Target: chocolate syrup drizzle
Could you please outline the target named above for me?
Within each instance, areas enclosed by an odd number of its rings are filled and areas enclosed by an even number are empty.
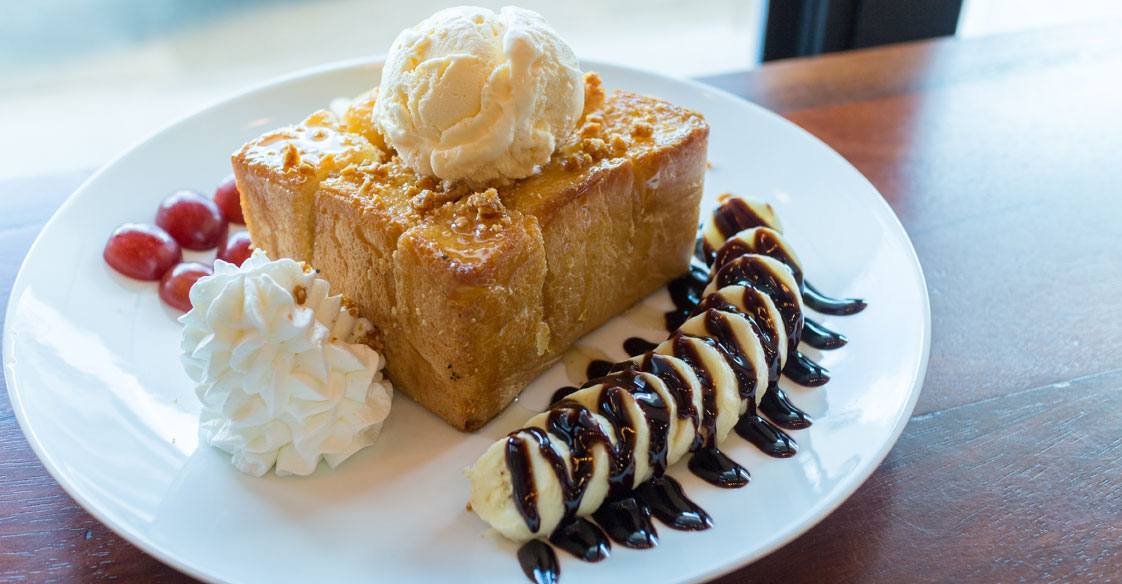
[[[560,575],[560,565],[552,548],[547,544],[539,540],[531,540],[519,548],[517,555],[524,572],[529,579],[537,584],[556,584]]]
[[[804,280],[801,269],[781,241],[772,234],[762,230],[756,232],[751,252],[772,257],[788,265],[796,277],[804,304],[809,308],[823,314],[832,315],[850,315],[861,311],[868,305],[863,299],[837,299],[826,296],[810,283]],[[726,241],[742,231],[758,227],[776,228],[767,218],[756,213],[744,200],[735,197],[725,200],[713,214],[714,225]],[[713,250],[700,237],[694,251],[698,258],[707,264],[721,266],[724,262],[714,261],[719,250]],[[745,247],[737,244],[737,248]]]
[[[533,533],[541,526],[530,454],[536,448],[561,484],[564,518],[548,538],[551,544],[585,561],[598,562],[610,556],[611,542],[638,550],[653,547],[659,542],[654,519],[673,529],[696,531],[712,527],[711,516],[687,497],[680,484],[666,473],[671,411],[645,375],[659,378],[674,401],[676,416],[695,428],[688,468],[697,476],[719,487],[739,488],[751,481],[749,471],[718,450],[716,443],[717,398],[714,381],[700,354],[702,344],[718,351],[733,372],[740,396],[749,406],[734,427],[736,433],[771,457],[794,457],[799,447],[786,431],[810,427],[813,418],[793,405],[778,384],[780,374],[803,386],[817,386],[828,382],[830,373],[798,351],[799,340],[820,351],[844,347],[847,338],[802,315],[800,304],[827,315],[853,314],[865,308],[864,300],[828,298],[804,280],[796,259],[773,230],[755,230],[749,244],[737,239],[714,251],[698,235],[696,258],[688,272],[667,285],[675,309],[665,314],[669,352],[692,369],[702,390],[701,409],[695,407],[691,386],[669,357],[653,352],[660,345],[635,336],[624,341],[624,349],[634,360],[617,363],[594,359],[586,368],[587,381],[580,389],[600,385],[595,411],[567,397],[579,388],[562,386],[552,397],[546,428],[525,428],[507,436],[505,456],[512,482],[515,505]],[[552,548],[541,540],[530,540],[519,549],[518,558],[530,581],[552,584],[560,577],[560,565]],[[728,318],[731,313],[745,318],[760,341],[766,358],[768,386],[756,408],[756,370],[738,341]],[[588,520],[576,515],[593,473],[594,448],[598,445],[609,455],[609,496]],[[714,214],[714,223],[726,240],[745,229],[769,224],[740,199],[730,198]],[[637,430],[644,421],[649,431],[648,462],[654,477],[635,487]],[[737,299],[743,310],[718,293],[701,297],[712,277],[717,290],[730,285],[743,286],[744,298]],[[799,290],[792,290],[760,256],[774,258],[790,268]],[[691,335],[678,330],[690,317],[702,315],[706,335]],[[786,363],[780,368],[779,326],[787,333]],[[623,394],[632,396],[645,420],[633,419]],[[570,454],[569,469],[550,441],[564,442]],[[610,438],[592,414],[605,418],[615,435]],[[781,315],[776,323],[762,296],[766,295]]]

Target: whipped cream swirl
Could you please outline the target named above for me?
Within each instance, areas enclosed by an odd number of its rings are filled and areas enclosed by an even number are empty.
[[[231,455],[233,465],[247,474],[262,476],[275,465],[277,475],[310,475],[322,457],[332,468],[376,439],[391,406],[392,388],[381,372],[385,359],[365,342],[374,328],[340,295],[328,296],[329,285],[312,270],[290,259],[271,260],[259,249],[240,267],[216,260],[213,275],[200,279],[189,292],[193,309],[179,319],[185,326],[181,337],[182,363],[190,378],[197,383],[196,393],[203,406],[200,416],[200,438]]]

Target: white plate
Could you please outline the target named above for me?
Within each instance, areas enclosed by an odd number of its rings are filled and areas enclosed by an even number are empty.
[[[102,522],[155,557],[206,580],[248,582],[327,581],[448,581],[525,582],[509,541],[483,535],[487,526],[464,508],[469,483],[461,474],[487,446],[545,406],[551,391],[569,382],[561,365],[541,376],[501,418],[474,434],[458,433],[399,393],[381,440],[331,473],[321,467],[313,477],[256,479],[238,473],[220,452],[197,443],[197,401],[177,359],[179,326],[157,297],[154,284],[135,282],[114,273],[101,260],[102,247],[112,229],[124,221],[151,221],[158,201],[177,188],[212,189],[230,170],[227,155],[246,141],[273,127],[294,122],[338,96],[353,96],[378,83],[379,65],[354,61],[285,78],[217,104],[160,131],[98,172],[61,207],[34,243],[12,290],[3,342],[5,372],[13,408],[33,450],[67,492]],[[671,469],[693,499],[712,514],[716,527],[696,534],[660,529],[660,546],[645,552],[615,546],[608,560],[590,565],[562,555],[562,582],[675,582],[707,579],[756,559],[804,532],[841,503],[869,476],[899,435],[917,399],[929,352],[929,306],[921,269],[902,227],[875,189],[845,160],[807,133],[768,111],[703,85],[597,63],[587,63],[611,87],[651,94],[702,112],[712,124],[704,209],[711,208],[717,194],[728,191],[755,195],[774,203],[811,280],[827,294],[866,297],[870,306],[859,315],[818,319],[851,339],[842,350],[811,354],[833,372],[833,382],[813,390],[784,382],[793,401],[817,418],[811,429],[791,432],[802,449],[792,460],[769,459],[733,434],[721,449],[753,472],[750,486],[724,491],[695,479],[681,463]],[[579,342],[623,359],[621,340],[637,334],[656,341],[665,334],[624,315]],[[670,305],[663,291],[643,303],[660,309]]]

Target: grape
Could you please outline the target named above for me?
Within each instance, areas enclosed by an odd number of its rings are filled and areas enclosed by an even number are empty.
[[[180,246],[169,234],[159,227],[148,224],[126,223],[117,228],[111,235],[103,252],[103,257],[108,264],[123,275],[140,280],[159,280],[170,268],[181,260],[182,254]]]
[[[252,254],[250,235],[248,231],[240,231],[230,234],[228,237],[219,247],[216,258],[232,263],[240,267],[245,260],[249,258]]]
[[[189,297],[189,291],[196,281],[203,277],[213,274],[213,270],[211,266],[195,262],[182,262],[166,272],[160,282],[158,291],[161,299],[170,306],[184,312],[189,311],[192,307]]]
[[[221,240],[226,231],[227,223],[216,203],[195,191],[179,190],[170,195],[161,202],[156,215],[156,224],[165,230],[184,248],[194,250],[204,250],[214,248]]]
[[[236,184],[235,178],[231,176],[218,186],[214,195],[214,200],[224,216],[230,223],[245,224],[241,203],[239,191]]]

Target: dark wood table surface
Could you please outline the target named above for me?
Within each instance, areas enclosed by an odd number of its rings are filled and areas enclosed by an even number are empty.
[[[917,409],[896,446],[866,484],[818,526],[775,553],[717,581],[722,582],[1107,582],[1122,579],[1122,23],[1101,24],[969,40],[947,39],[782,62],[705,80],[777,111],[831,145],[868,177],[898,214],[914,243],[929,285],[933,325],[931,363]],[[18,428],[6,392],[0,392],[0,580],[115,580],[134,582],[189,580],[118,537],[75,504],[43,469]],[[6,303],[16,272],[32,240],[58,205],[90,174],[79,172],[0,182],[0,297]]]

